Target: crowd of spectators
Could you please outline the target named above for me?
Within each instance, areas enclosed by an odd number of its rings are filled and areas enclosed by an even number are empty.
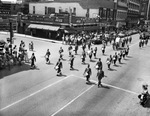
[[[8,68],[10,70],[12,66],[17,65],[21,66],[23,63],[27,63],[29,62],[28,53],[27,49],[25,49],[25,42],[21,40],[20,45],[18,48],[17,45],[10,44],[12,43],[9,41],[1,43],[0,42],[1,47],[0,58],[0,69]],[[30,43],[29,44],[29,50],[33,50],[33,42],[32,42]]]

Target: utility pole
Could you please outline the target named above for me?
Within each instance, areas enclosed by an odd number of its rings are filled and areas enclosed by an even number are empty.
[[[149,18],[149,10],[150,4],[150,0],[148,0],[148,4],[147,13],[147,21]]]
[[[9,21],[10,31],[9,29],[10,33],[10,52],[12,56],[12,39],[14,35],[13,34],[12,21],[10,18]]]

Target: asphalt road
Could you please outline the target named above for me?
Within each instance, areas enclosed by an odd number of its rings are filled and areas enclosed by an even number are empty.
[[[138,46],[139,38],[138,40],[139,34],[133,36],[133,40],[130,46],[130,50],[129,55],[126,59],[122,61],[122,65],[117,63],[117,66],[111,65],[112,71],[107,70],[106,60],[109,55],[112,55],[116,52],[112,50],[112,46],[108,45],[106,48],[106,54],[102,56],[101,49],[101,45],[97,45],[98,49],[97,57],[102,59],[103,64],[106,77],[102,81],[104,86],[100,88],[97,87],[96,71],[94,67],[96,62],[99,59],[93,59],[93,62],[90,62],[89,58],[86,58],[86,63],[90,63],[92,70],[91,82],[94,84],[87,85],[83,76],[83,72],[87,65],[82,65],[80,56],[81,52],[81,47],[78,52],[80,54],[75,56],[74,66],[75,70],[70,71],[68,62],[69,58],[68,56],[67,45],[63,45],[59,43],[54,43],[36,40],[33,40],[30,38],[16,36],[15,43],[18,47],[21,40],[25,41],[27,50],[29,41],[33,41],[35,48],[34,52],[37,58],[37,62],[36,63],[37,69],[33,70],[30,70],[30,64],[25,64],[22,66],[14,66],[10,71],[6,69],[0,71],[0,116],[150,116],[150,108],[144,108],[139,104],[139,100],[137,96],[142,90],[141,85],[145,82],[149,84],[150,82],[149,75],[150,77],[150,53],[149,55],[150,48],[150,44],[141,49],[140,50]],[[58,51],[61,46],[63,47],[64,51],[64,59],[67,59],[63,63],[63,76],[57,78],[54,68],[59,56]],[[51,64],[47,65],[44,58],[45,53],[48,48],[50,49],[52,55],[50,56]],[[5,38],[9,36],[1,34],[0,38]],[[29,52],[30,57],[32,52]],[[91,46],[95,48],[95,45]]]

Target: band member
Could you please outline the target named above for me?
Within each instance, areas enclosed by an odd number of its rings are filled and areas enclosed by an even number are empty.
[[[63,60],[63,54],[62,54],[64,51],[62,48],[61,46],[59,50],[60,58],[61,59]]]
[[[101,81],[104,76],[104,72],[101,68],[100,71],[99,69],[97,73],[98,83],[98,89],[101,85],[102,88],[102,84]]]
[[[33,52],[32,55],[30,59],[31,59],[31,68],[30,66],[31,70],[33,68],[35,68],[36,57],[35,56]]]
[[[102,49],[102,53],[104,56],[105,51],[105,47],[103,45]]]
[[[98,70],[103,68],[103,65],[100,57],[97,63],[96,62],[95,68]]]
[[[93,53],[93,48],[91,48],[88,52],[88,53],[90,60],[91,61]]]
[[[93,53],[95,59],[96,59],[97,49],[97,47],[95,47]]]
[[[110,58],[110,63],[113,63],[113,58],[111,54],[110,56],[109,60]]]
[[[81,56],[82,62],[82,64],[85,64],[86,53],[87,52],[83,51]]]
[[[118,60],[120,64],[121,62],[121,58],[122,58],[120,53],[118,53]]]
[[[75,69],[73,68],[74,58],[75,58],[74,55],[71,55],[70,59],[69,60],[70,66],[70,70]]]
[[[50,64],[50,60],[49,57],[51,54],[48,48],[47,51],[45,55],[46,60],[46,64]]]
[[[108,67],[108,70],[110,70],[110,67],[111,63],[110,58],[107,58],[106,62]]]
[[[61,60],[62,59],[59,59],[55,66],[56,67],[54,67],[57,72],[57,76],[63,75],[62,74],[61,70],[63,67]]]
[[[89,63],[83,74],[86,78],[87,83],[91,82],[89,80],[92,73],[92,71],[90,67],[90,65]]]
[[[113,62],[115,66],[116,64],[116,62],[117,60],[115,55],[113,55]]]
[[[71,55],[72,46],[70,44],[68,48],[69,54],[70,57]]]

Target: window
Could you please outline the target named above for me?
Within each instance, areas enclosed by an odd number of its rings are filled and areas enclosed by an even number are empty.
[[[76,8],[74,6],[73,10],[73,13],[76,14]]]
[[[45,16],[47,13],[47,7],[45,7]]]
[[[33,6],[33,14],[35,14],[35,6]]]
[[[48,7],[48,14],[54,14],[55,12],[55,8],[51,7]]]

